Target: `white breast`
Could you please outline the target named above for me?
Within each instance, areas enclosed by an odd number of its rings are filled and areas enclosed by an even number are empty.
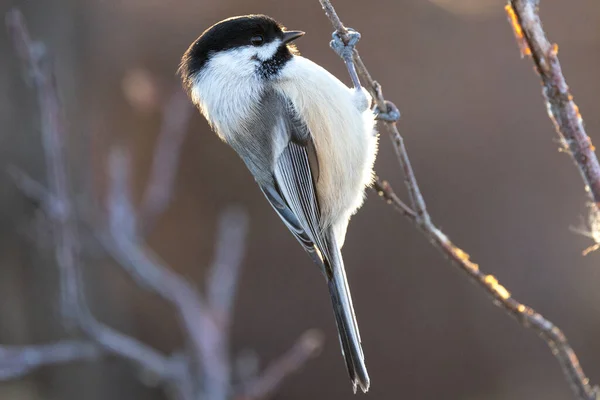
[[[369,108],[371,98],[365,90],[359,91],[349,88],[326,70],[306,58],[294,56],[292,60],[286,65],[276,85],[277,89],[290,98],[295,107],[305,119],[314,141],[318,159],[320,172],[317,189],[324,226],[333,226],[339,246],[343,244],[348,221],[350,217],[363,204],[365,188],[373,182],[373,166],[377,151],[377,140],[374,115]]]

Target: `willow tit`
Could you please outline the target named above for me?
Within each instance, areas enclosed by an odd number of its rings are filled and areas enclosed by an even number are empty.
[[[328,283],[341,345],[354,391],[357,385],[366,393],[370,383],[362,351],[359,332],[340,249],[343,245],[349,219],[363,203],[365,188],[373,182],[373,165],[377,151],[377,138],[374,112],[370,109],[371,99],[353,74],[354,89],[350,89],[321,66],[299,55],[292,42],[305,32],[287,30],[272,18],[262,15],[249,15],[226,19],[207,29],[188,49],[183,56],[179,70],[185,89],[218,136],[239,154],[273,208],[322,271]],[[336,51],[348,51],[338,39]]]

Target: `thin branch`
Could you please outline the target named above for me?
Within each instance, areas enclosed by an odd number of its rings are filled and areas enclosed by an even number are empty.
[[[372,77],[366,68],[357,50],[354,48],[353,56],[354,62],[358,73],[363,81],[365,88],[369,91],[380,110],[387,112],[387,106],[383,97],[380,85]],[[346,43],[348,42],[348,31],[341,21],[330,1],[326,0],[320,0],[321,5],[324,10],[326,15],[330,20],[334,28],[339,34],[343,41]]]
[[[418,218],[415,212],[398,197],[391,186],[388,181],[384,180],[382,181],[377,177],[373,185],[373,189],[376,191],[379,196],[383,198],[386,202],[394,207],[397,211],[406,216],[414,219]]]
[[[548,113],[561,139],[579,170],[586,186],[587,192],[596,205],[600,205],[600,166],[591,139],[586,133],[583,120],[578,107],[574,102],[568,86],[564,77],[558,57],[558,45],[550,43],[542,27],[538,12],[539,0],[511,0],[506,7],[508,15],[521,50],[522,55],[530,55],[542,82],[542,91]]]
[[[207,285],[207,296],[214,317],[225,331],[229,328],[232,318],[233,303],[235,298],[241,265],[245,251],[245,246],[248,227],[248,216],[242,209],[232,207],[224,212],[220,218],[215,249],[214,261],[210,270]]]
[[[43,147],[47,165],[49,190],[42,190],[43,186],[24,175],[13,171],[13,175],[29,195],[39,197],[47,206],[52,222],[52,227],[56,250],[56,259],[61,280],[60,290],[62,311],[66,323],[70,328],[78,327],[105,349],[130,360],[165,379],[170,377],[171,363],[167,358],[135,339],[122,334],[94,319],[89,311],[83,294],[79,268],[80,264],[80,246],[75,221],[74,209],[70,191],[66,151],[67,135],[62,118],[62,110],[58,95],[53,67],[44,45],[31,39],[21,13],[17,9],[7,13],[6,22],[13,39],[14,45],[31,79],[38,97],[38,104],[40,109]]]
[[[109,194],[107,200],[107,206],[109,214],[109,226],[110,232],[115,232],[122,236],[129,238],[134,238],[137,234],[136,230],[138,223],[134,206],[131,201],[131,160],[130,155],[127,150],[121,147],[115,147],[109,152],[108,161]]]
[[[132,337],[124,334],[98,321],[87,310],[82,312],[80,324],[85,333],[105,350],[113,354],[121,357],[136,364],[142,370],[152,373],[158,380],[167,382],[173,378],[173,371],[177,371],[172,360],[151,347]]]
[[[49,215],[54,215],[60,212],[54,209],[57,202],[52,197],[46,188],[23,171],[13,165],[9,165],[7,169],[7,173],[17,187],[26,197],[40,205],[44,212]]]
[[[163,116],[163,121],[157,141],[148,182],[143,195],[139,213],[139,231],[143,236],[151,230],[157,218],[166,208],[171,201],[181,149],[187,132],[188,125],[193,109],[186,95],[181,88],[178,87],[164,107]]]
[[[95,344],[88,341],[69,340],[65,340],[54,343],[39,345],[13,346],[0,346],[0,380],[16,379],[25,375],[38,368],[48,365],[52,365],[69,363],[77,361],[91,361],[99,359],[103,353],[100,347]]]
[[[232,207],[225,211],[220,218],[216,242],[215,259],[209,273],[207,284],[207,290],[211,321],[219,331],[215,331],[210,327],[206,334],[214,334],[207,344],[212,346],[211,353],[206,353],[209,357],[204,358],[204,368],[212,368],[216,374],[216,389],[229,396],[231,377],[231,367],[229,357],[230,352],[229,343],[229,329],[231,325],[233,310],[233,305],[238,284],[241,265],[245,252],[246,239],[248,228],[248,215],[241,209]]]
[[[61,271],[61,309],[66,323],[73,325],[77,317],[79,301],[78,284],[79,278],[74,255],[79,247],[72,214],[72,205],[69,198],[68,179],[67,169],[62,167],[64,162],[67,158],[65,150],[67,140],[60,101],[57,92],[56,82],[51,60],[43,43],[31,40],[22,15],[18,10],[11,10],[6,17],[6,23],[19,56],[29,75],[36,92],[41,118],[41,127],[42,139],[46,163],[47,181],[51,195],[54,210],[61,210],[53,214],[53,236],[56,242],[55,258]]]
[[[308,360],[318,355],[323,346],[324,340],[323,334],[319,331],[313,330],[309,330],[302,335],[290,350],[276,360],[271,363],[255,381],[250,383],[243,393],[238,396],[238,400],[265,400],[273,396],[287,377],[296,372],[304,366]]]
[[[52,67],[42,44],[31,41],[21,14],[16,10],[7,15],[7,23],[13,35],[15,46],[33,78],[42,115],[44,147],[49,173],[49,190],[16,168],[8,172],[25,194],[40,202],[53,223],[53,231],[57,244],[57,261],[61,278],[61,293],[66,291],[68,295],[64,302],[70,320],[94,342],[66,341],[48,345],[16,347],[0,346],[0,380],[20,376],[42,365],[92,359],[104,353],[117,355],[134,363],[173,392],[178,399],[191,400],[202,398],[213,400],[226,400],[230,395],[231,375],[229,363],[228,333],[241,262],[244,254],[248,222],[246,213],[236,208],[227,210],[221,217],[214,264],[208,280],[208,306],[190,282],[164,265],[141,241],[143,234],[169,203],[179,154],[191,108],[181,94],[175,94],[166,109],[164,125],[159,138],[148,185],[142,203],[141,211],[145,224],[140,228],[138,214],[132,204],[130,189],[130,161],[128,153],[122,149],[113,150],[109,156],[108,222],[106,229],[93,229],[96,235],[107,251],[140,284],[173,304],[179,315],[184,332],[188,335],[193,350],[191,355],[178,353],[169,357],[136,339],[126,335],[96,320],[87,307],[80,280],[80,251],[68,185],[68,171],[64,149],[66,138]],[[305,334],[292,350],[267,370],[256,383],[254,393],[265,397],[273,392],[285,376],[295,371],[322,347],[322,338],[314,332]]]
[[[579,363],[578,359],[563,333],[558,327],[531,308],[512,298],[508,290],[499,283],[495,277],[485,274],[479,270],[479,266],[471,261],[468,254],[453,244],[444,233],[434,226],[426,209],[425,202],[420,190],[403,140],[397,129],[395,122],[385,122],[391,135],[393,144],[405,176],[405,180],[411,200],[413,211],[409,208],[397,197],[389,184],[378,183],[377,189],[381,197],[391,204],[422,231],[431,243],[449,259],[451,263],[462,271],[493,299],[493,303],[517,320],[523,327],[531,329],[546,342],[562,368],[564,374],[571,385],[578,399],[593,400],[597,395],[597,388],[592,388]],[[319,0],[335,28],[342,37],[346,31],[329,0]],[[366,81],[370,84],[368,88],[381,110],[388,110],[381,108],[380,104],[390,104],[383,97],[380,86],[370,78]],[[354,59],[357,64],[357,69],[364,76],[370,76],[360,58],[356,49]]]
[[[145,247],[136,235],[128,227],[131,223],[127,223],[124,229],[120,226],[120,210],[131,210],[131,217],[135,224],[136,218],[128,188],[124,183],[129,181],[129,171],[126,167],[129,163],[126,152],[113,152],[114,156],[109,158],[110,192],[108,198],[109,207],[108,211],[110,231],[97,231],[96,235],[110,255],[142,286],[159,295],[172,304],[177,311],[184,330],[190,340],[194,360],[206,376],[204,389],[212,400],[225,400],[229,391],[230,369],[227,348],[224,343],[227,339],[213,317],[211,311],[199,294],[196,288],[183,277],[161,263],[158,257]]]
[[[134,338],[125,335],[99,322],[92,316],[83,300],[83,293],[79,299],[77,321],[78,327],[96,343],[95,347],[103,349],[108,352],[131,361],[142,369],[151,373],[162,381],[173,378],[174,363],[165,356]],[[63,341],[54,345],[50,344],[39,346],[22,346],[23,357],[19,358],[14,355],[18,353],[4,351],[1,349],[14,350],[14,348],[0,347],[0,380],[12,378],[25,374],[35,367],[48,364],[90,359],[96,354],[86,350],[92,345],[88,342],[78,341]],[[40,184],[16,168],[12,168],[10,172],[17,185],[24,190],[25,194],[33,198],[51,204],[51,194]],[[50,211],[45,210],[48,215],[53,220],[55,214]],[[20,365],[18,361],[23,361]]]

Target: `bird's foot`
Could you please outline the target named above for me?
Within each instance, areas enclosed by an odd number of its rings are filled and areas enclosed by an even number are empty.
[[[332,39],[330,43],[330,47],[343,59],[347,62],[352,61],[353,53],[355,47],[361,37],[360,33],[351,28],[347,28],[347,35],[348,41],[346,44],[338,31],[333,32]]]
[[[384,112],[377,106],[373,109],[377,120],[388,122],[397,122],[400,118],[400,112],[394,103],[386,100],[385,103],[386,107],[386,111]]]

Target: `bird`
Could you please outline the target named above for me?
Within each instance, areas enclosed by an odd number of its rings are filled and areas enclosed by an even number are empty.
[[[358,387],[366,393],[370,385],[359,331],[341,251],[350,219],[363,204],[366,190],[374,180],[373,166],[377,152],[376,112],[371,107],[371,96],[360,84],[355,72],[351,76],[354,85],[351,89],[320,65],[300,55],[294,41],[305,35],[303,31],[288,30],[273,18],[259,13],[228,18],[208,27],[185,51],[178,70],[184,89],[216,134],[240,156],[271,206],[321,271],[328,285],[341,347],[354,393]],[[359,37],[357,32],[351,31],[351,42],[344,42],[336,33],[330,46],[348,62],[353,46]]]

